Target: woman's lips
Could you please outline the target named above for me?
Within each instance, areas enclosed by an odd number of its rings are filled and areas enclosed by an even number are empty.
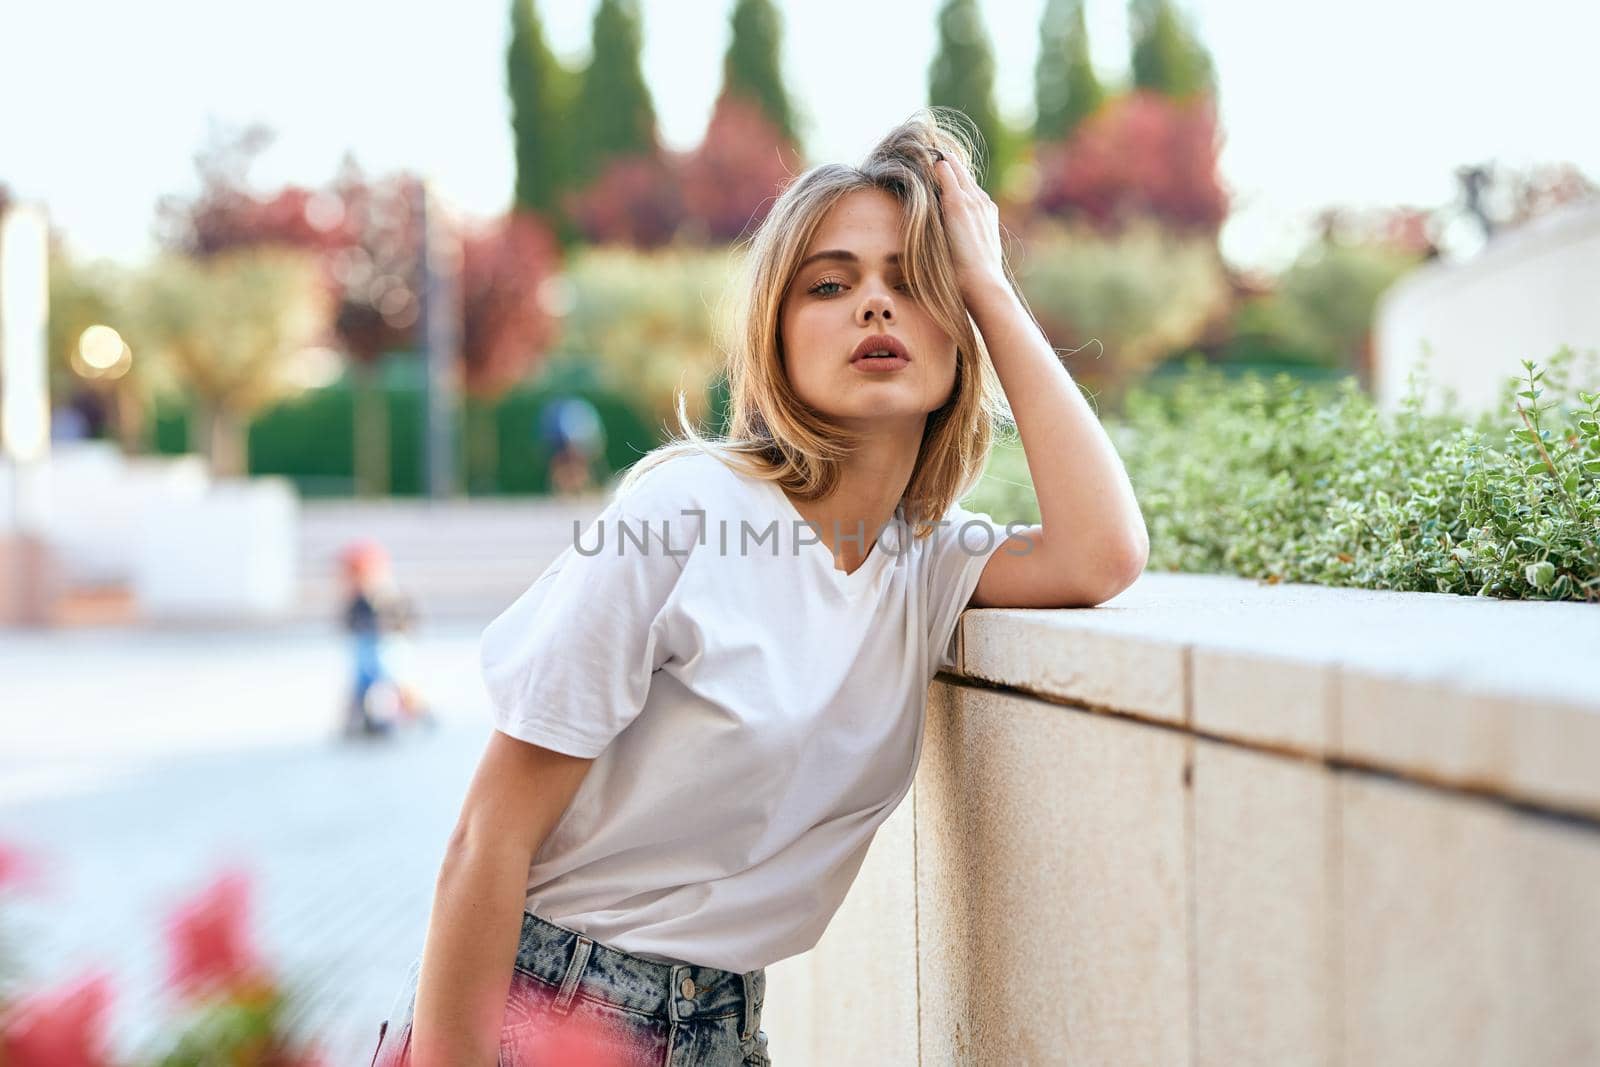
[[[859,362],[872,356],[876,352],[885,352],[907,363],[910,359],[908,348],[899,339],[888,333],[879,333],[863,338],[854,348],[851,355],[852,363]]]
[[[896,371],[909,366],[909,360],[896,356],[869,356],[854,360],[851,365],[855,369],[864,373],[880,373]]]

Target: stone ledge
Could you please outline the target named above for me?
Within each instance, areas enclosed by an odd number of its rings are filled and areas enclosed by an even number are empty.
[[[1600,817],[1600,607],[1585,604],[1495,600],[1442,594],[1345,589],[1204,575],[1147,573],[1128,590],[1097,608],[1072,610],[971,609],[960,622],[960,675],[1057,700],[1145,718],[1252,745],[1365,766],[1418,780],[1490,793],[1503,799]]]

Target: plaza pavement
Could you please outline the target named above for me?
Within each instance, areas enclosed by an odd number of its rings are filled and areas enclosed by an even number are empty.
[[[163,920],[176,902],[203,888],[226,865],[238,864],[252,876],[252,930],[265,957],[301,998],[298,1019],[322,1039],[331,1065],[367,1063],[379,1025],[422,942],[439,858],[490,726],[476,663],[479,620],[427,626],[418,635],[415,653],[441,726],[384,742],[340,743],[335,737],[348,670],[342,636],[326,622],[241,630],[113,628],[35,632],[0,630],[0,840],[23,848],[43,865],[43,885],[0,899],[0,939],[25,988],[53,986],[92,968],[108,968],[117,979],[112,1048],[125,1053],[142,1049],[171,1003],[164,989]]]

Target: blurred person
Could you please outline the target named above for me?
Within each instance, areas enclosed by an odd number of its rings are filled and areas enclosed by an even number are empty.
[[[575,1034],[598,1063],[762,1066],[772,1062],[761,1021],[767,966],[813,948],[851,886],[877,829],[907,795],[920,757],[929,683],[956,665],[959,618],[966,607],[1091,607],[1133,584],[1148,552],[1142,517],[1112,442],[1023,303],[1002,261],[997,209],[970,173],[971,143],[945,126],[936,107],[893,129],[858,166],[819,164],[787,184],[747,246],[742,278],[727,290],[738,317],[726,353],[731,417],[726,434],[709,439],[691,427],[629,469],[600,515],[482,634],[479,662],[495,725],[446,846],[423,946],[379,1029],[373,1063],[393,1067],[582,1063],[581,1057],[542,1058],[534,1045]],[[980,479],[1008,404],[1025,445],[1045,526],[1005,529],[958,502]]]
[[[572,495],[584,492],[595,484],[594,464],[604,451],[604,430],[602,420],[591,402],[581,396],[567,396],[556,399],[541,412],[539,427],[540,441],[551,451],[550,480],[556,495]]]
[[[353,683],[346,711],[345,732],[347,736],[388,735],[396,726],[410,724],[435,725],[435,720],[416,683],[409,634],[415,623],[414,605],[397,589],[388,552],[377,541],[363,540],[349,545],[341,555],[341,569],[345,582],[344,627],[351,636]]]

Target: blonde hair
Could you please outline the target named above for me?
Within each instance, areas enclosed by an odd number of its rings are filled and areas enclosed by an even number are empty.
[[[902,502],[916,537],[925,536],[953,503],[965,496],[981,477],[993,446],[996,425],[1009,421],[1009,409],[983,341],[961,299],[938,204],[938,180],[932,168],[941,156],[962,160],[976,178],[974,147],[980,136],[965,115],[951,108],[927,107],[890,131],[856,167],[831,162],[814,166],[785,185],[768,215],[748,239],[738,274],[724,296],[732,302],[731,329],[722,347],[730,398],[729,424],[723,437],[703,437],[689,424],[681,391],[675,405],[683,435],[653,449],[628,469],[615,491],[624,494],[645,471],[676,456],[702,450],[757,477],[774,481],[805,501],[828,496],[838,484],[841,463],[860,440],[856,434],[825,419],[796,395],[784,372],[779,327],[783,297],[814,234],[830,208],[852,190],[881,189],[900,203],[904,222],[903,271],[914,295],[957,346],[957,374],[951,396],[943,406],[928,414],[922,444]],[[1006,281],[1022,297],[1008,266]]]

